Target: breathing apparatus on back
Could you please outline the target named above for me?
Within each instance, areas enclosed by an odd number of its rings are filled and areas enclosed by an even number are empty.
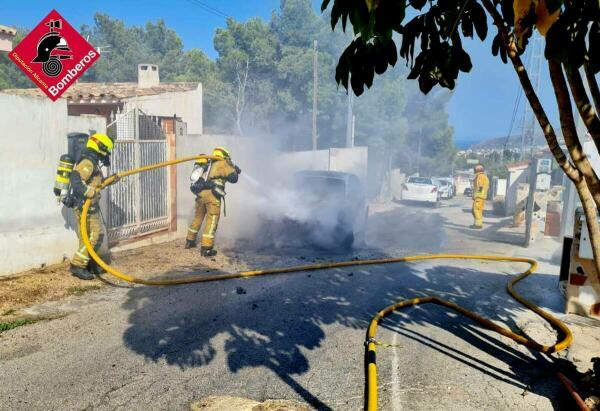
[[[195,162],[193,171],[190,177],[190,190],[194,195],[198,195],[202,191],[207,189],[211,189],[214,184],[208,180],[209,175],[212,167],[212,161],[204,158],[198,160]]]
[[[222,147],[217,147],[212,151],[212,156],[223,160],[198,159],[194,165],[194,169],[190,177],[191,182],[190,189],[194,195],[197,195],[204,190],[212,190],[214,194],[217,198],[224,198],[226,194],[224,188],[224,184],[219,184],[218,181],[211,180],[210,175],[214,161],[231,161],[231,155],[229,151]],[[239,175],[241,171],[238,166],[234,166]]]
[[[69,135],[69,140],[68,153],[61,155],[56,173],[53,191],[58,203],[70,208],[74,207],[77,202],[73,196],[71,184],[71,177],[74,167],[85,157],[92,159],[101,163],[106,166],[110,166],[110,155],[114,146],[113,140],[106,135],[97,133],[88,137],[87,134],[79,133],[74,133]]]

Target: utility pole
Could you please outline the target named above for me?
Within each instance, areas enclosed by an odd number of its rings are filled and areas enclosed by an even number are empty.
[[[353,92],[351,87],[348,87],[347,111],[347,117],[346,140],[346,147],[349,148],[353,147]]]
[[[317,40],[314,40],[313,45],[313,99],[312,122],[312,149],[313,151],[317,150],[317,83],[318,79],[317,70]]]

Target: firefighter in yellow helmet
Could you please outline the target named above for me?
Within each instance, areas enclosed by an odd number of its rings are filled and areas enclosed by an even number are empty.
[[[472,212],[474,219],[474,224],[471,228],[479,229],[483,228],[483,213],[489,187],[489,179],[485,174],[483,165],[480,164],[475,167],[475,177],[473,181],[473,201]]]
[[[103,243],[103,230],[99,208],[100,188],[103,178],[101,167],[110,164],[109,157],[113,148],[113,140],[106,135],[97,133],[89,137],[85,149],[74,168],[70,178],[71,188],[69,201],[75,210],[74,212],[78,225],[77,232],[79,239],[79,246],[71,260],[70,270],[73,275],[84,280],[90,280],[94,278],[94,274],[99,274],[101,270],[90,257],[80,235],[79,223],[83,204],[88,199],[92,200],[88,215],[87,225],[90,242],[96,251]]]
[[[218,160],[201,159],[196,162],[191,177],[191,191],[196,195],[195,210],[195,216],[188,229],[185,247],[186,249],[196,247],[197,236],[204,221],[201,239],[201,255],[207,257],[215,256],[217,252],[214,248],[214,240],[219,221],[222,204],[225,200],[225,183],[237,183],[241,169],[231,161],[231,156],[228,150],[222,147],[216,147],[212,153]]]

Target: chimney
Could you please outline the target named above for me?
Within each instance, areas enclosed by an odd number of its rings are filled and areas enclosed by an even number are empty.
[[[9,27],[0,25],[0,52],[11,52],[13,47],[12,42],[14,37],[16,33],[16,29]]]
[[[157,86],[160,84],[159,73],[159,69],[158,65],[150,64],[138,64],[138,88],[149,88]]]

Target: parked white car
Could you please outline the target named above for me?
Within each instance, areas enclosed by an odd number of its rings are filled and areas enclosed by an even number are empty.
[[[425,202],[435,204],[439,203],[440,195],[437,183],[434,179],[427,177],[410,177],[402,186],[402,201],[412,201]]]
[[[438,189],[440,193],[440,198],[443,199],[449,199],[453,197],[454,197],[454,188],[453,184],[448,180],[450,179],[439,177],[441,178],[433,178],[434,182],[438,185]]]

